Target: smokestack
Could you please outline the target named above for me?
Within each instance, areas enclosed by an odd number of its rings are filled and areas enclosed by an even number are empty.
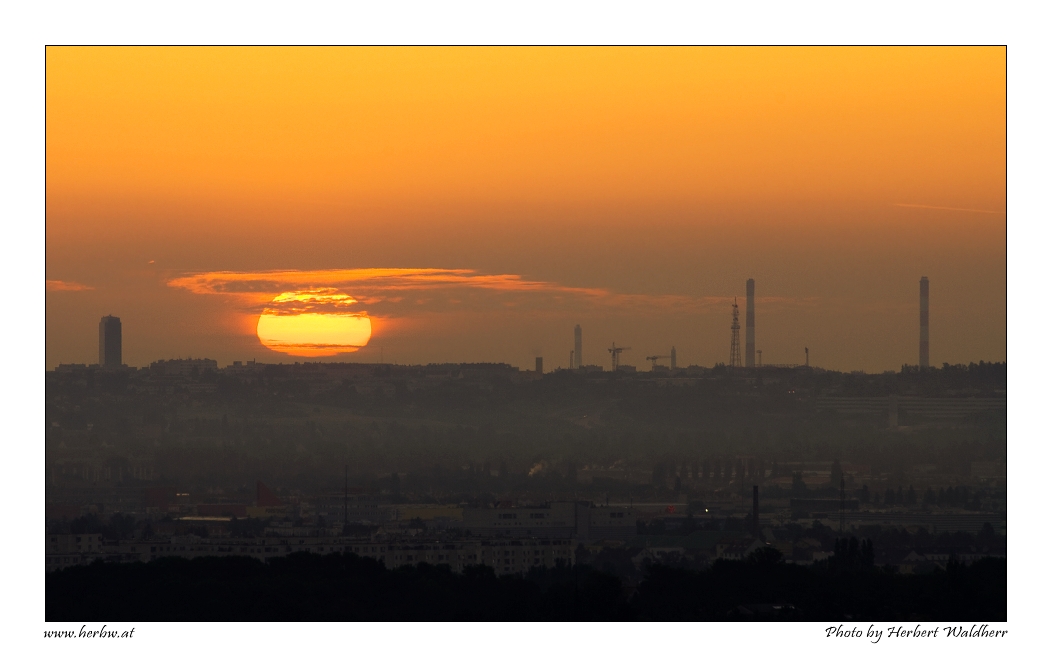
[[[760,536],[759,511],[759,489],[758,485],[753,485],[753,514],[752,518],[754,535]]]
[[[747,299],[746,310],[746,350],[745,367],[754,367],[755,363],[755,308],[754,304],[755,296],[755,282],[751,277],[746,284],[746,295]]]
[[[543,374],[543,357],[536,357],[535,362],[535,369],[538,374]]]
[[[921,369],[929,368],[929,282],[927,277],[922,277],[920,281],[920,330],[919,353],[919,365]]]
[[[579,324],[575,326],[574,333],[574,368],[580,368],[582,364],[582,330]]]
[[[674,371],[677,367],[676,352],[674,345],[671,350],[670,357],[670,369]]]

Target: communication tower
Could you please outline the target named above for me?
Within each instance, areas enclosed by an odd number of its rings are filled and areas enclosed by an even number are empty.
[[[738,306],[735,298],[733,305],[733,313],[731,329],[731,338],[730,367],[742,367],[740,343],[740,331]]]

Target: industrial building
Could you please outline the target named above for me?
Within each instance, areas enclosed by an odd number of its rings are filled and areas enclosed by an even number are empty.
[[[961,422],[972,416],[984,413],[1006,414],[1006,397],[931,397],[890,395],[874,397],[848,396],[820,396],[815,399],[815,406],[818,411],[831,411],[848,415],[863,415],[886,416],[889,428],[907,424]]]
[[[526,507],[464,508],[464,528],[474,536],[520,538],[573,539],[580,541],[613,540],[626,540],[636,536],[636,513],[631,507],[595,506],[591,502],[557,501],[542,506]]]

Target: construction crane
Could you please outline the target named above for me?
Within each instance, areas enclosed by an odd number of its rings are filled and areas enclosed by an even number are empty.
[[[612,356],[612,371],[618,370],[620,353],[627,350],[632,349],[629,347],[617,347],[616,342],[612,343],[612,347],[608,349]]]
[[[657,364],[657,360],[662,359],[671,359],[671,355],[656,355],[652,356],[647,356],[645,359],[652,362],[652,371],[656,369]]]

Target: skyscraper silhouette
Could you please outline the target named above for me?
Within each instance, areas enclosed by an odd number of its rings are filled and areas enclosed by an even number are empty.
[[[122,332],[120,318],[109,315],[102,318],[99,324],[99,366],[118,369],[122,364]]]

